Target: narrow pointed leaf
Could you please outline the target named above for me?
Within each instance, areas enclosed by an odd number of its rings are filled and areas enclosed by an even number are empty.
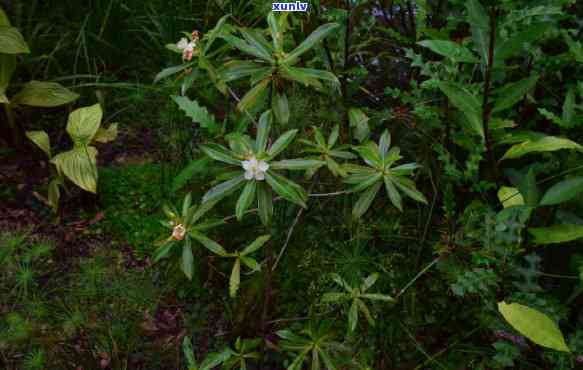
[[[261,115],[259,120],[259,124],[257,132],[256,142],[255,149],[257,154],[265,152],[267,145],[271,126],[272,117],[270,109]]]
[[[552,186],[544,195],[540,203],[540,205],[544,206],[561,204],[570,200],[577,196],[579,193],[583,192],[583,177],[577,177],[564,180]]]
[[[295,129],[294,130],[290,130],[281,135],[271,146],[267,152],[269,160],[275,157],[285,149],[292,142],[296,135],[299,130]]]
[[[215,160],[226,163],[239,166],[241,165],[241,161],[234,156],[228,149],[218,144],[210,143],[212,144],[205,144],[200,146],[200,148],[206,155]]]
[[[191,246],[190,243],[185,242],[183,246],[182,256],[181,261],[181,266],[182,270],[185,274],[189,280],[191,280],[193,275],[194,265],[194,259]]]
[[[358,200],[354,206],[352,213],[352,216],[356,219],[360,218],[369,208],[372,202],[376,196],[383,182],[378,182],[363,192]]]
[[[298,185],[289,180],[282,176],[278,175],[270,170],[265,174],[267,182],[272,189],[278,194],[285,199],[291,202],[299,205],[304,208],[307,208],[306,202],[307,198],[306,192]]]
[[[228,255],[228,254],[224,248],[220,245],[214,241],[210,239],[204,235],[198,232],[192,230],[191,235],[192,237],[199,242],[206,248],[217,255],[223,257]]]
[[[339,25],[335,23],[329,23],[323,25],[319,27],[306,38],[299,46],[286,56],[283,62],[289,65],[295,64],[300,56],[315,46],[319,42],[339,27]]]
[[[256,187],[257,181],[248,181],[244,188],[237,202],[236,207],[236,216],[239,221],[243,218],[244,214],[249,207],[255,199]]]
[[[239,258],[237,258],[234,263],[229,281],[229,290],[231,298],[234,298],[239,288],[240,282],[240,267],[241,269],[240,263],[241,263]]]
[[[259,237],[241,252],[241,256],[245,256],[250,254],[256,251],[260,248],[270,239],[271,235],[264,235]]]
[[[224,182],[223,182],[209,190],[203,197],[202,202],[204,203],[224,198],[238,189],[244,184],[245,180],[244,176],[242,174],[232,179]]]
[[[289,108],[287,95],[283,91],[282,93],[276,92],[273,97],[272,108],[278,122],[283,125],[287,125],[289,121],[290,112]]]
[[[529,140],[511,147],[505,154],[501,160],[519,158],[530,153],[554,151],[564,149],[573,149],[581,151],[583,150],[583,146],[575,142],[568,139],[554,136],[546,136],[542,138],[534,141]]]
[[[549,244],[564,243],[576,240],[583,237],[583,225],[567,224],[563,224],[559,225],[554,225],[549,227],[533,228],[528,229],[529,233],[535,237],[533,243],[543,245]]]
[[[257,193],[259,214],[262,224],[265,226],[270,224],[273,213],[273,203],[272,196],[269,191],[266,184],[262,182],[258,184]]]

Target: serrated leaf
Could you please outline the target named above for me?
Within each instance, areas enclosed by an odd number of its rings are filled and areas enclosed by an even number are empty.
[[[576,177],[574,178],[566,179],[552,186],[544,195],[540,203],[541,206],[555,205],[563,203],[568,201],[572,199],[580,193],[583,192],[583,177]]]
[[[215,119],[214,115],[210,114],[206,108],[202,106],[195,100],[190,100],[189,98],[182,96],[173,96],[172,98],[183,112],[190,118],[195,122],[199,123],[202,128],[208,129],[210,133],[214,133],[219,130],[219,126]]]
[[[97,181],[97,164],[96,159],[97,151],[94,147],[88,146],[78,146],[71,150],[61,153],[60,153],[51,160],[57,167],[60,173],[64,173],[65,176],[79,187],[89,192],[96,193]]]
[[[26,131],[26,136],[33,142],[42,150],[46,153],[49,158],[52,158],[51,152],[50,141],[48,134],[46,132],[41,130],[42,131]]]
[[[520,333],[528,338],[535,343],[545,347],[565,352],[571,352],[566,344],[563,336],[558,326],[546,315],[532,308],[516,303],[508,304],[504,302],[499,302],[498,307],[499,311],[509,324]]]
[[[30,50],[22,35],[16,28],[5,25],[4,26],[0,25],[0,52],[6,54],[29,54]]]
[[[582,146],[568,139],[554,136],[546,136],[542,138],[534,141],[529,140],[520,144],[517,144],[511,147],[505,154],[501,160],[518,158],[531,153],[544,152],[557,151],[555,150],[568,149],[583,150]]]
[[[447,40],[425,40],[418,42],[418,45],[425,47],[438,54],[448,58],[457,63],[477,63],[478,59],[472,54],[470,50],[459,44],[455,42]]]
[[[13,104],[28,105],[38,107],[54,107],[64,105],[73,102],[79,98],[78,94],[74,93],[58,83],[52,82],[33,81],[27,83],[20,92],[17,93],[11,100]]]
[[[529,228],[528,230],[530,234],[534,236],[534,243],[543,245],[569,242],[583,237],[583,225],[565,224],[561,225],[554,225],[549,227],[537,228]]]

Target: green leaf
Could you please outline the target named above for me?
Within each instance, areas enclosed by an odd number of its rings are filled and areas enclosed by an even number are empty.
[[[167,68],[164,69],[155,76],[153,83],[155,84],[161,80],[168,77],[180,72],[190,67],[195,63],[193,62],[189,62],[191,63],[182,64],[180,65]]]
[[[277,92],[273,95],[272,108],[277,120],[280,124],[285,125],[289,122],[289,118],[290,114],[287,95],[283,92],[281,93]]]
[[[203,37],[204,42],[203,54],[207,54],[216,39],[221,36],[230,31],[225,27],[225,23],[230,16],[230,14],[227,14],[222,17],[219,20],[215,25],[212,30],[208,31]]]
[[[231,35],[227,35],[222,37],[233,47],[249,55],[256,57],[265,61],[269,63],[273,63],[274,61],[271,55],[262,47],[257,47],[257,45],[251,45],[246,41]]]
[[[380,276],[378,273],[373,273],[366,278],[361,287],[361,292],[364,292],[374,285]]]
[[[271,237],[270,235],[264,235],[259,237],[248,246],[241,252],[241,256],[245,256],[250,254],[256,251],[264,245]]]
[[[76,145],[89,145],[96,134],[101,124],[102,116],[103,115],[101,107],[98,103],[92,106],[80,108],[72,112],[69,116],[66,130]]]
[[[373,317],[365,303],[359,299],[355,299],[360,311],[363,313],[367,321],[370,325],[374,327],[375,325],[375,321]]]
[[[512,187],[508,187],[502,186],[497,194],[498,198],[502,204],[504,208],[508,208],[514,206],[524,205],[524,199],[517,188]]]
[[[326,71],[308,68],[293,67],[285,65],[280,65],[279,72],[280,76],[285,79],[301,83],[305,86],[311,86],[317,89],[323,89],[320,80],[330,82],[336,90],[340,85],[338,78],[330,72]]]
[[[198,370],[198,368],[195,357],[194,356],[194,351],[193,351],[191,339],[187,336],[185,336],[183,340],[182,346],[182,350],[187,362],[188,370]]]
[[[447,40],[425,40],[417,43],[424,47],[425,47],[436,53],[448,58],[457,63],[477,63],[478,59],[466,48],[458,43]]]
[[[349,332],[354,332],[356,328],[358,321],[358,306],[356,300],[354,300],[351,305],[349,310],[348,319]]]
[[[535,237],[534,243],[543,245],[569,242],[583,237],[583,225],[565,224],[555,225],[549,227],[537,228],[532,228],[528,229],[529,233]]]
[[[64,105],[72,102],[78,99],[79,95],[70,91],[59,83],[51,82],[42,82],[34,80],[27,83],[20,92],[17,93],[12,99],[12,103],[15,104],[26,105],[38,107],[54,107]]]
[[[471,25],[472,37],[478,51],[482,58],[483,67],[487,64],[489,47],[489,34],[490,30],[488,13],[479,0],[468,0],[466,3],[466,7],[468,14],[468,21]]]
[[[219,256],[224,257],[228,255],[228,254],[224,248],[216,242],[210,239],[204,235],[196,231],[191,231],[191,236],[196,240],[202,244],[205,248]]]
[[[423,194],[417,190],[413,181],[407,178],[399,177],[392,176],[391,178],[395,185],[409,197],[418,202],[422,203],[427,204],[427,200]]]
[[[113,141],[117,138],[118,132],[118,123],[112,123],[107,129],[100,127],[93,138],[94,143],[95,142],[102,143],[107,143]]]
[[[377,144],[373,142],[369,142],[364,145],[359,146],[354,149],[369,166],[378,168],[382,167],[383,163],[383,159],[381,157],[381,151]]]
[[[208,130],[212,133],[219,131],[219,126],[215,119],[214,115],[210,114],[206,108],[199,105],[199,103],[195,100],[191,100],[187,97],[183,96],[172,96],[172,98],[183,112],[190,118],[195,122],[200,124],[200,126]]]
[[[566,179],[552,186],[544,195],[540,203],[541,206],[555,205],[563,203],[568,201],[572,199],[580,193],[583,192],[583,177],[576,177],[574,178]]]
[[[229,289],[230,297],[234,299],[239,288],[240,282],[240,276],[241,262],[239,258],[236,258],[235,262],[234,263],[229,281]]]
[[[236,216],[239,221],[242,219],[246,211],[249,207],[255,198],[256,188],[257,181],[251,180],[253,181],[248,181],[243,190],[237,202],[236,207]]]
[[[583,150],[582,146],[568,139],[554,136],[546,136],[540,139],[531,141],[531,139],[520,144],[517,144],[511,147],[505,154],[501,160],[519,158],[530,153],[537,152],[547,152],[565,149],[575,149],[580,151]]]
[[[219,184],[208,191],[203,197],[202,202],[204,203],[212,201],[221,199],[229,195],[241,187],[246,180],[242,174],[234,178]]]
[[[54,213],[57,213],[59,204],[60,196],[60,187],[61,181],[58,179],[54,179],[49,183],[48,190],[48,200],[51,207]]]
[[[280,53],[283,49],[283,34],[280,29],[278,22],[273,11],[268,14],[267,20],[272,40],[274,50]]]
[[[181,268],[189,280],[193,280],[192,279],[194,267],[194,259],[191,246],[190,240],[191,239],[187,238],[183,246],[182,256],[181,261]]]
[[[376,196],[379,190],[382,185],[382,182],[378,182],[370,187],[362,193],[358,200],[354,206],[352,213],[353,218],[357,219],[361,217],[369,208],[372,202]]]
[[[241,166],[241,160],[237,159],[228,149],[223,146],[218,144],[211,143],[209,144],[204,144],[200,146],[201,151],[202,151],[209,157],[217,161],[238,166]]]
[[[247,42],[253,49],[257,50],[264,60],[271,62],[274,62],[273,55],[273,51],[267,41],[260,32],[256,32],[252,29],[239,28],[240,33],[241,33]]]
[[[481,104],[476,96],[472,94],[459,84],[452,82],[438,81],[437,85],[440,89],[448,98],[452,104],[464,114],[470,124],[472,130],[478,134],[483,138],[484,134],[481,115]]]
[[[200,366],[200,370],[210,370],[214,369],[219,365],[223,363],[231,357],[233,352],[228,348],[223,351],[219,353],[212,353],[207,355],[207,356]]]
[[[269,109],[260,116],[258,128],[257,132],[255,150],[257,154],[261,154],[261,153],[265,152],[267,145],[269,137],[269,133],[271,128],[272,115]]]
[[[296,135],[298,131],[297,129],[286,131],[286,132],[279,137],[271,146],[267,151],[268,159],[272,159],[284,150],[292,142]]]
[[[368,293],[364,294],[361,294],[360,297],[363,298],[375,301],[393,302],[396,300],[395,299],[388,295],[375,293]]]
[[[274,191],[285,199],[291,202],[299,205],[304,208],[307,208],[306,202],[307,198],[306,192],[298,185],[282,176],[281,176],[270,170],[265,173],[267,182]]]
[[[532,308],[515,303],[509,304],[499,301],[498,306],[499,311],[509,324],[520,333],[528,338],[535,343],[548,348],[554,349],[559,351],[570,352],[566,344],[563,336],[558,326],[546,315]]]
[[[273,202],[272,197],[267,186],[264,182],[258,183],[257,193],[259,213],[260,218],[263,225],[265,226],[269,225],[273,215]]]
[[[389,176],[383,176],[384,183],[385,185],[385,189],[388,195],[391,202],[399,211],[403,212],[402,203],[402,198],[391,180]]]
[[[52,158],[50,144],[50,140],[46,132],[41,130],[42,131],[26,131],[26,136],[33,142],[42,150],[46,153],[49,158]]]
[[[326,163],[320,160],[300,159],[291,159],[289,160],[283,160],[270,163],[270,167],[274,169],[300,170],[305,170],[324,165]]]
[[[209,168],[210,161],[209,157],[204,156],[204,157],[191,161],[172,181],[171,191],[174,193],[176,192],[186,185],[195,175],[199,175],[206,174]]]
[[[261,270],[261,266],[258,264],[256,260],[250,257],[241,256],[240,258],[241,262],[245,265],[252,271],[259,271]]]
[[[263,66],[251,61],[246,61],[234,60],[225,63],[222,68],[217,72],[222,81],[228,82],[236,80],[253,75],[260,72],[265,71],[271,70],[271,67],[267,67]]]
[[[334,23],[328,23],[319,27],[300,43],[301,44],[284,58],[283,63],[291,66],[295,64],[300,56],[315,46],[319,42],[338,28],[340,24]]]
[[[29,54],[30,50],[28,46],[20,32],[14,27],[6,26],[0,26],[0,49],[1,53],[6,54]]]
[[[350,297],[350,296],[345,293],[341,293],[334,292],[330,293],[327,293],[323,294],[322,298],[322,302],[325,303],[337,302],[346,299]]]
[[[0,94],[4,95],[5,102],[9,101],[8,100],[5,94],[8,87],[9,87],[12,76],[16,68],[16,55],[0,54]]]
[[[541,39],[544,34],[550,29],[550,23],[534,23],[524,30],[517,33],[511,33],[510,38],[502,42],[496,42],[497,46],[496,45],[494,56],[497,61],[501,62],[517,54],[522,52],[532,43]]]
[[[358,141],[362,143],[366,139],[367,139],[370,133],[370,129],[368,123],[369,119],[363,111],[357,108],[350,108],[348,113],[349,117],[349,123],[351,127],[355,128],[355,136]]]
[[[71,150],[58,154],[50,161],[55,164],[59,172],[60,173],[64,173],[66,177],[82,189],[96,194],[97,180],[97,164],[96,159],[97,151],[94,147],[88,146],[77,146]]]
[[[508,84],[494,92],[497,96],[492,113],[496,113],[512,107],[522,99],[528,92],[534,88],[539,78],[538,74],[517,82]]]
[[[562,120],[567,127],[573,127],[575,122],[574,121],[576,112],[575,111],[575,89],[573,86],[568,92],[566,96],[565,101],[563,105]]]
[[[266,78],[257,84],[250,90],[246,93],[237,106],[237,109],[242,112],[247,111],[257,103],[262,95],[262,94],[266,92],[267,87],[271,81],[271,78]]]

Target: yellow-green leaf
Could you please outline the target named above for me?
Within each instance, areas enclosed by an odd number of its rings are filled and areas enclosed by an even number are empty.
[[[33,142],[42,150],[46,153],[49,158],[51,158],[50,140],[47,133],[46,132],[41,130],[42,131],[28,131],[26,132],[26,136]]]
[[[241,259],[237,258],[234,263],[230,278],[229,285],[229,289],[230,295],[233,299],[235,297],[240,285],[240,260]]]
[[[517,188],[512,187],[508,187],[502,186],[498,192],[498,198],[503,205],[504,209],[512,206],[524,205],[524,199]]]
[[[31,52],[28,46],[20,32],[16,28],[8,26],[0,26],[0,52],[4,54],[27,54]]]
[[[87,145],[92,141],[100,126],[102,118],[102,110],[99,104],[92,105],[94,106],[80,108],[72,112],[69,116],[68,123],[66,129],[72,139],[76,145]]]
[[[546,315],[532,308],[515,303],[509,304],[499,301],[498,306],[499,311],[510,325],[520,333],[535,343],[539,345],[559,351],[570,352],[566,344],[563,336],[558,326]]]
[[[116,139],[118,134],[118,123],[112,123],[107,129],[100,127],[93,138],[93,141],[101,143],[105,143],[110,142]]]
[[[537,228],[531,228],[528,230],[530,234],[534,236],[534,243],[543,245],[569,242],[583,237],[583,225],[569,224],[563,224],[559,225],[554,225],[549,227]]]
[[[535,152],[547,152],[565,149],[570,149],[583,150],[583,146],[580,145],[568,139],[554,136],[546,136],[542,138],[534,141],[530,140],[524,142],[520,144],[513,145],[505,154],[501,160],[519,158],[527,154]]]
[[[17,93],[12,99],[12,103],[16,104],[33,106],[38,107],[54,107],[64,105],[72,102],[79,98],[78,94],[72,92],[58,83],[35,81],[34,80],[27,83],[20,92]]]
[[[60,153],[53,158],[51,162],[57,166],[58,170],[79,187],[89,192],[96,193],[97,181],[97,165],[96,161],[97,149],[90,146],[77,146],[73,149],[66,152]]]

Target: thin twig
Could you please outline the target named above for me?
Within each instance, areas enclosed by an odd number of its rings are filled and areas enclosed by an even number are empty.
[[[276,260],[272,268],[272,271],[275,271],[276,268],[289,243],[292,234],[299,220],[301,215],[303,212],[304,208],[300,208],[288,232],[284,245],[280,251]]]
[[[437,257],[429,264],[418,273],[410,282],[406,284],[404,288],[402,288],[400,292],[395,296],[395,300],[397,299],[411,286],[426,272],[434,265],[439,261],[440,257]]]

